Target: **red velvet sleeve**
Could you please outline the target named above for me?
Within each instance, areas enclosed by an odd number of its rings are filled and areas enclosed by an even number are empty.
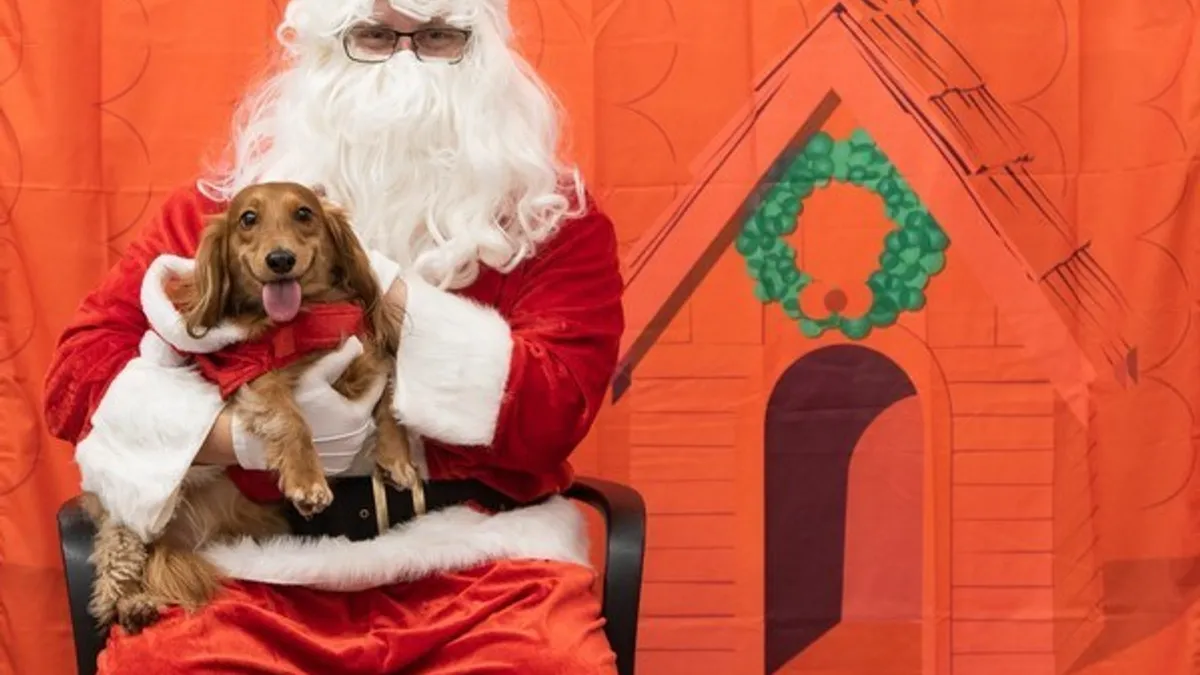
[[[497,465],[517,469],[551,469],[562,464],[590,430],[606,394],[616,364],[624,321],[621,299],[623,290],[616,237],[612,222],[598,210],[573,223],[534,261],[521,279],[517,299],[506,317],[512,329],[513,346],[507,383],[492,447]]]
[[[589,431],[601,406],[616,364],[624,320],[621,298],[623,289],[614,227],[608,218],[596,210],[566,225],[537,255],[506,276],[496,308],[409,280],[409,308],[396,377],[396,409],[399,420],[424,438],[431,475],[439,477],[478,477],[517,496],[533,497],[561,487],[570,475],[565,461]]]
[[[116,266],[109,271],[98,288],[87,295],[58,341],[46,379],[44,403],[44,414],[50,432],[57,438],[76,443],[87,433],[91,417],[112,380],[137,354],[140,340],[148,327],[139,299],[141,281],[151,261],[160,254],[168,253],[189,257],[194,256],[207,202],[195,190],[187,189],[171,195],[163,205],[160,212],[128,247]]]

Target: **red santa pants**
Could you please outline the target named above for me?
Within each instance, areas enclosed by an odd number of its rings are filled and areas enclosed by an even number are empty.
[[[505,561],[369,591],[341,593],[249,583],[234,583],[212,603],[192,616],[171,608],[159,622],[135,637],[115,628],[99,659],[99,675],[374,675],[404,673],[439,675],[522,675],[615,674],[615,657],[605,638],[593,570],[570,564],[527,561]]]

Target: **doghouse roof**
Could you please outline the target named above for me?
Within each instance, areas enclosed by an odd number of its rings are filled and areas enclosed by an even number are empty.
[[[1048,377],[1078,414],[1083,414],[1087,383],[1095,375],[1055,305],[1091,318],[1104,357],[1112,364],[1132,367],[1132,350],[1117,336],[1102,333],[1122,301],[1116,286],[1086,249],[1072,245],[1068,223],[1026,168],[1032,159],[1015,121],[994,98],[981,75],[925,14],[908,0],[836,2],[796,44],[757,82],[751,99],[695,166],[696,182],[632,250],[626,262],[626,329],[614,391],[614,401],[627,389],[634,368],[737,234],[743,219],[757,207],[761,192],[757,187],[777,164],[800,150],[841,102],[849,105],[927,204],[951,238],[953,256],[970,259],[982,283],[1005,314],[1020,317],[1027,346],[1040,356]]]

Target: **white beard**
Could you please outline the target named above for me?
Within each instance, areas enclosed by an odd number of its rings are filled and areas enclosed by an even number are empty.
[[[294,62],[246,100],[230,170],[200,185],[209,196],[224,202],[246,185],[266,181],[290,181],[323,186],[331,198],[347,207],[363,243],[441,287],[462,287],[475,280],[481,264],[505,271],[522,262],[567,219],[579,215],[586,206],[578,173],[557,163],[558,119],[552,98],[528,68],[502,45],[503,26],[475,26],[474,45],[460,64],[421,63],[407,50],[383,64],[358,64],[343,57],[340,42],[313,39],[293,45]]]

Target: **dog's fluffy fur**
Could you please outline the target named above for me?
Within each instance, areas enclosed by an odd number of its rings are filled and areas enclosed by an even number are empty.
[[[301,185],[290,183],[264,183],[245,188],[232,199],[227,210],[207,223],[197,252],[195,273],[168,286],[167,291],[193,337],[220,324],[231,323],[247,331],[249,341],[261,336],[273,326],[262,304],[263,281],[294,277],[300,284],[303,305],[351,301],[362,306],[369,329],[362,354],[353,361],[332,387],[351,400],[360,399],[393,371],[400,324],[386,301],[344,212]],[[159,606],[178,605],[192,611],[209,601],[221,586],[221,574],[198,553],[205,545],[248,537],[262,540],[288,532],[280,504],[258,504],[247,499],[219,467],[195,466],[185,476],[173,516],[159,538],[149,544],[109,517],[97,496],[85,494],[84,504],[99,526],[92,559],[97,573],[89,609],[101,624],[120,623],[127,631],[137,632],[157,619]],[[293,398],[294,387],[305,369],[326,353],[312,353],[284,368],[260,376],[235,392],[229,402],[247,431],[263,441],[268,468],[277,472],[281,492],[304,515],[319,513],[334,499],[307,425]],[[389,380],[374,411],[377,427],[376,462],[398,487],[419,489],[419,477],[411,457],[406,435],[390,412],[393,386]],[[264,262],[268,253],[283,249],[295,255],[295,273],[277,274]]]

